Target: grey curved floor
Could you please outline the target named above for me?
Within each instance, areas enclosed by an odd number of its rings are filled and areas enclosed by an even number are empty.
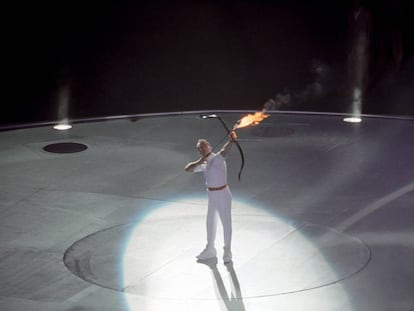
[[[227,266],[222,263],[220,244],[222,240],[219,226],[217,259],[197,264],[195,257],[204,245],[204,224],[206,197],[202,176],[183,172],[184,165],[197,157],[194,147],[198,137],[208,138],[214,146],[226,133],[215,119],[201,120],[198,114],[142,117],[135,120],[124,119],[76,124],[70,132],[55,131],[48,126],[0,132],[0,310],[7,310],[238,310],[315,310],[368,311],[413,310],[414,263],[414,138],[414,120],[366,117],[361,124],[343,123],[342,116],[287,113],[274,113],[259,126],[238,130],[239,137],[246,159],[241,181],[236,178],[242,161],[235,147],[228,156],[229,182],[233,196],[233,263]],[[82,144],[88,148],[75,153],[55,153],[44,150],[45,146],[68,142]],[[245,113],[221,113],[229,125]]]

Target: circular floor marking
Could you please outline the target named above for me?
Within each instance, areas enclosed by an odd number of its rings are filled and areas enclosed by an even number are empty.
[[[44,150],[51,153],[57,153],[61,154],[74,153],[81,152],[89,148],[85,145],[80,143],[66,142],[64,143],[56,143],[47,145],[42,149]]]
[[[221,247],[217,247],[218,259],[197,264],[195,257],[204,245],[205,216],[201,214],[193,214],[170,210],[168,215],[160,216],[152,215],[138,224],[126,224],[113,227],[97,232],[82,239],[72,245],[65,253],[64,262],[68,269],[80,278],[103,287],[140,296],[168,299],[217,299],[217,288],[231,287],[228,281],[236,282],[243,299],[287,294],[310,290],[332,284],[349,277],[362,270],[370,260],[370,251],[360,240],[330,228],[308,223],[298,227],[292,227],[276,217],[265,215],[233,215],[233,252],[234,260],[231,266],[223,264]],[[221,233],[219,227],[218,240]]]

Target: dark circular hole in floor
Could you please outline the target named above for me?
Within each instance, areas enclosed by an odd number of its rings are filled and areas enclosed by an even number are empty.
[[[64,143],[60,143],[50,144],[42,148],[46,151],[53,153],[60,153],[64,154],[69,153],[74,153],[81,152],[89,148],[85,145],[80,143],[66,142]]]
[[[295,130],[291,128],[287,127],[279,126],[260,126],[252,129],[251,132],[253,135],[263,137],[283,137],[293,135],[295,132]]]

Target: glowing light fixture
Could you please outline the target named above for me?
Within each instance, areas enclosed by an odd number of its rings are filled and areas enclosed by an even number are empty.
[[[69,124],[68,119],[68,112],[70,97],[70,91],[69,84],[66,84],[62,85],[59,91],[58,106],[58,114],[57,118],[62,121],[52,127],[56,130],[64,131],[72,128],[72,125]]]
[[[362,92],[360,88],[356,87],[355,87],[353,91],[353,104],[352,115],[351,117],[347,117],[343,119],[344,122],[353,123],[360,123],[362,120],[360,116],[361,115],[362,97]]]
[[[359,117],[354,116],[352,117],[348,117],[343,119],[344,122],[353,123],[358,123],[362,122],[362,119]]]
[[[69,124],[67,119],[63,120],[58,124],[52,127],[56,130],[62,130],[60,131],[68,130],[72,128],[72,125]]]

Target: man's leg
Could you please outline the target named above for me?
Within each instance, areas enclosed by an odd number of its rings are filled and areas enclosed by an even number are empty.
[[[218,212],[223,226],[224,242],[224,251],[223,258],[224,262],[230,262],[232,258],[231,250],[232,230],[232,224],[231,205],[232,201],[230,189],[226,189],[220,192],[220,201],[217,207]]]
[[[216,200],[214,196],[209,191],[208,200],[208,208],[206,220],[207,240],[207,247],[196,257],[200,260],[216,257],[215,240],[217,228],[217,219]]]
[[[209,194],[208,207],[206,223],[207,235],[207,247],[210,248],[214,248],[217,228],[217,213],[216,206],[217,202],[216,198],[212,195]]]

